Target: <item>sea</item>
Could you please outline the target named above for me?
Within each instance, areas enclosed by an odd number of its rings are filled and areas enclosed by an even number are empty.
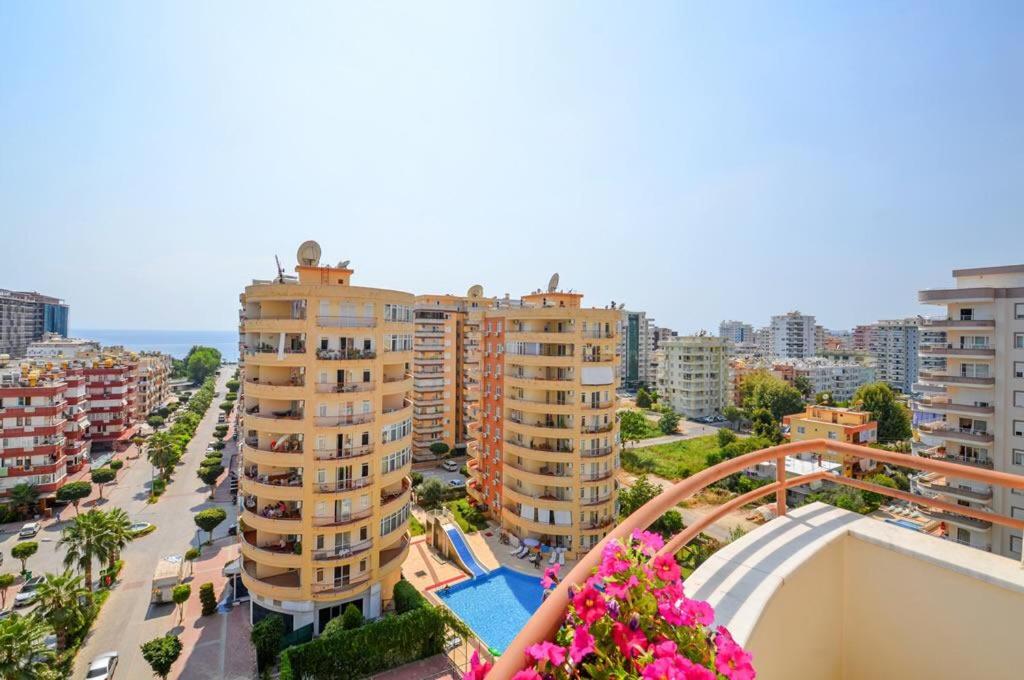
[[[170,330],[89,329],[82,329],[72,329],[70,335],[79,338],[98,341],[102,346],[123,346],[134,351],[158,351],[180,359],[185,357],[193,345],[200,345],[213,347],[220,351],[224,360],[230,362],[238,362],[238,331]]]

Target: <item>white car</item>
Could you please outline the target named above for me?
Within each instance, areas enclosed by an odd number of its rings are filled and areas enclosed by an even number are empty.
[[[30,538],[36,536],[40,529],[40,522],[30,522],[23,525],[19,532],[19,538]]]
[[[37,596],[36,588],[45,580],[43,576],[36,576],[25,582],[19,592],[15,595],[14,602],[14,607],[22,607],[27,606],[33,603]]]
[[[109,652],[95,657],[90,664],[86,677],[87,680],[108,680],[112,678],[118,661],[118,652]]]
[[[442,464],[442,469],[453,472],[459,470],[459,465],[456,461],[452,460],[445,460]]]
[[[449,486],[453,488],[457,488],[465,486],[466,484],[465,480],[461,479],[453,479],[448,482]]]

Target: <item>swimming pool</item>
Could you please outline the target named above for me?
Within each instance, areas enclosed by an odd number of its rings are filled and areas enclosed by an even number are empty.
[[[902,519],[895,520],[891,519],[886,519],[885,522],[899,526],[908,529],[915,531],[921,531],[922,527],[918,524],[908,520]]]
[[[450,587],[447,591],[439,589],[435,592],[455,614],[461,618],[487,646],[502,653],[515,636],[541,604],[543,591],[540,585],[541,574],[533,575],[522,574],[506,567],[500,567],[488,574]]]

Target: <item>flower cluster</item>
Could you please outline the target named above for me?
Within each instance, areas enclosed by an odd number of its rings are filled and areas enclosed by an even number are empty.
[[[655,555],[664,546],[661,537],[653,533],[636,531],[628,544],[609,542],[604,548],[600,565],[580,589],[571,590],[565,620],[554,641],[541,642],[526,649],[528,667],[515,675],[513,680],[566,680],[578,678],[639,678],[647,680],[753,680],[756,676],[749,653],[736,643],[724,627],[712,628],[714,613],[709,604],[685,597],[680,568],[671,555]],[[474,656],[472,667],[465,677],[470,680],[483,680],[491,668]],[[542,583],[546,589],[557,584],[557,567],[546,571]]]

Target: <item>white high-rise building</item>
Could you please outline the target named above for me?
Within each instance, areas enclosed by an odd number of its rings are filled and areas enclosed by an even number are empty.
[[[894,389],[909,395],[917,381],[919,366],[918,353],[920,342],[919,319],[915,318],[897,320],[882,320],[875,324],[869,351],[875,360],[877,379],[885,382]]]
[[[719,414],[729,400],[729,376],[727,350],[727,343],[724,339],[705,335],[678,337],[660,344],[658,352],[663,353],[663,363],[659,370],[660,377],[659,390],[663,400],[679,414],[691,418]]]
[[[940,305],[946,309],[943,318],[923,320],[923,328],[946,333],[946,343],[920,347],[921,358],[944,360],[944,368],[920,372],[918,388],[925,395],[915,406],[922,411],[939,414],[942,420],[920,425],[921,441],[918,452],[970,466],[978,466],[1014,474],[1024,474],[1024,265],[954,270],[956,288],[920,291],[919,300],[923,303]],[[1011,517],[1024,518],[1024,492],[965,479],[930,475],[917,479],[917,491],[937,496],[950,502]],[[946,524],[949,539],[1015,558],[1021,558],[1022,532],[953,513],[927,511],[928,515]]]
[[[754,343],[754,330],[752,325],[744,323],[740,321],[730,320],[720,322],[719,331],[719,337],[735,344]]]
[[[773,316],[771,320],[770,331],[770,349],[772,356],[782,358],[806,358],[815,356],[817,345],[816,318],[812,315],[804,315],[797,311],[793,311],[783,315]]]

